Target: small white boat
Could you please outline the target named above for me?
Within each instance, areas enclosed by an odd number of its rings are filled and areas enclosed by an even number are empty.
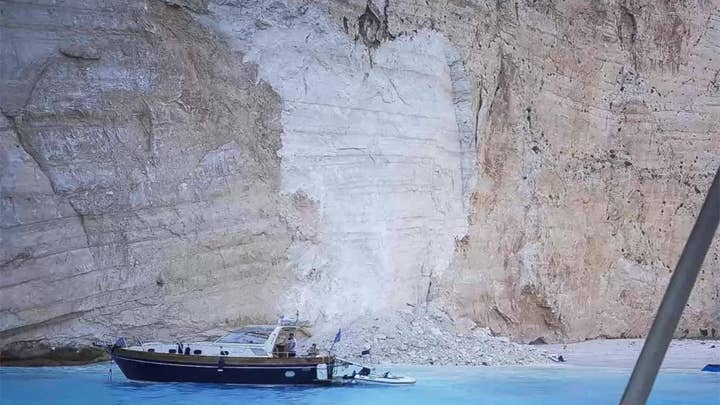
[[[363,365],[346,359],[339,358],[335,358],[334,368],[335,382],[340,384],[353,383],[368,383],[394,385],[410,385],[416,383],[416,378],[405,376],[397,376],[390,373],[389,371],[381,374],[376,374],[372,367]]]
[[[416,379],[411,377],[403,376],[396,376],[389,373],[386,373],[382,375],[361,375],[359,374],[355,375],[353,379],[360,382],[371,383],[383,384],[398,385],[408,385],[416,383]]]

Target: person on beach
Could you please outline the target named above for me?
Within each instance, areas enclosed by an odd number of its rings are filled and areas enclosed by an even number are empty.
[[[296,347],[297,343],[293,333],[289,333],[288,348],[288,357],[296,357]]]

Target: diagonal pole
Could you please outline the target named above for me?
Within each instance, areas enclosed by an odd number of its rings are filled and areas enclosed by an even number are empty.
[[[626,387],[620,405],[626,405],[645,404],[648,398],[658,372],[695,282],[700,269],[720,221],[720,167],[715,176],[702,208],[674,271],[651,328],[631,376]]]

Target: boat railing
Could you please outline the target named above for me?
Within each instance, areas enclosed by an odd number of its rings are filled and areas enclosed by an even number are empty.
[[[310,354],[304,353],[304,354],[296,352],[294,356],[289,355],[293,352],[281,351],[273,351],[273,357],[281,358],[296,357],[306,358],[325,357],[329,357],[332,355],[328,352],[320,352],[317,354]]]

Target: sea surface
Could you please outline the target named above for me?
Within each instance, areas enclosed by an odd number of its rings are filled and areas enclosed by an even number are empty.
[[[378,371],[390,370],[399,375],[409,375],[418,379],[417,384],[410,386],[350,385],[326,387],[255,387],[186,383],[153,383],[128,381],[115,364],[106,363],[80,367],[0,368],[0,404],[7,404],[212,404],[364,404],[387,404],[400,405],[470,403],[497,404],[617,404],[628,378],[630,370],[568,366],[536,367],[397,367],[377,367]],[[685,371],[664,371],[658,376],[649,404],[720,404],[720,373]]]

